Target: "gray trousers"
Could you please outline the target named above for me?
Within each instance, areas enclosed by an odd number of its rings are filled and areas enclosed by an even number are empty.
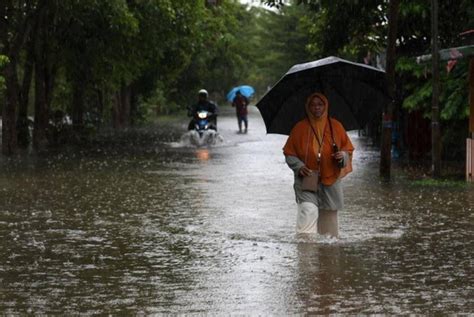
[[[294,188],[296,201],[299,205],[303,202],[310,202],[316,205],[319,209],[334,210],[341,210],[344,206],[344,200],[341,179],[337,180],[334,184],[327,186],[321,183],[319,184],[319,188],[317,192],[304,191],[301,189],[302,177],[298,175],[300,168],[304,166],[304,163],[298,158],[294,156],[286,156],[286,162],[293,171],[294,173]]]

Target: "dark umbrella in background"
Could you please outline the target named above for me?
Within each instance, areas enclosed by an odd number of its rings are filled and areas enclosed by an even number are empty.
[[[385,104],[391,101],[386,90],[385,72],[370,66],[352,62],[336,57],[329,57],[308,63],[294,65],[266,94],[256,105],[260,112],[266,125],[267,133],[288,134],[296,123],[306,117],[305,108],[306,99],[312,92],[322,92],[329,99],[329,115],[342,123],[346,130],[362,129],[375,115],[380,115]]]

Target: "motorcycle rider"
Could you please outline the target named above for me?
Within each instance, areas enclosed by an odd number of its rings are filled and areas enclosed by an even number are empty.
[[[196,122],[195,119],[197,112],[203,110],[208,111],[210,114],[209,121],[211,125],[210,128],[217,131],[217,121],[218,109],[217,105],[212,102],[208,100],[208,93],[206,89],[201,89],[198,93],[198,102],[192,106],[188,107],[188,116],[192,118],[188,126],[188,130],[193,130]]]

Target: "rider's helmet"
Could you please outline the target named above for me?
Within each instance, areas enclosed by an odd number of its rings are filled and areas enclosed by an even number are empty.
[[[207,90],[203,89],[201,89],[200,91],[199,89],[198,95],[201,96],[208,98],[206,97],[208,97],[208,93]]]

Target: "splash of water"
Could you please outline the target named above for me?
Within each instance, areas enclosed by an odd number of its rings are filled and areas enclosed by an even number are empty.
[[[205,131],[200,134],[196,130],[192,130],[187,132],[182,135],[179,142],[174,142],[170,143],[171,147],[175,148],[186,147],[197,147],[216,146],[224,143],[224,137],[217,132],[213,130],[209,130]]]

